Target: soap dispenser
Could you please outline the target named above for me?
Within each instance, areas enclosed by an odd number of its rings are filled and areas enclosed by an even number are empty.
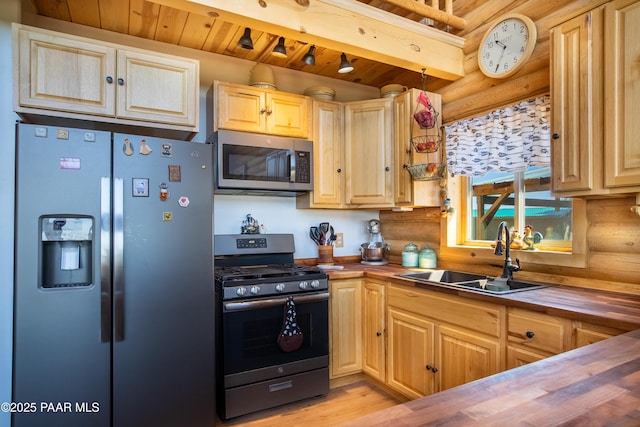
[[[419,253],[419,268],[426,268],[433,269],[437,267],[437,256],[434,250],[427,245],[425,245]]]

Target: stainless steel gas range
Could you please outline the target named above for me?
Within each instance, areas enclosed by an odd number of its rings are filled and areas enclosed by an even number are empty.
[[[221,418],[227,419],[307,398],[328,393],[329,389],[328,355],[328,278],[318,267],[295,264],[293,256],[295,250],[293,234],[215,235],[215,277],[217,310],[218,386],[218,413]],[[292,308],[302,342],[296,350],[284,349],[277,339],[282,333],[286,313]],[[289,301],[292,296],[293,308]]]

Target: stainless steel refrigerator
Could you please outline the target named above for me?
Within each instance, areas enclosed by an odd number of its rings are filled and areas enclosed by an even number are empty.
[[[13,426],[117,426],[211,426],[215,424],[214,367],[214,308],[212,216],[213,185],[211,145],[82,129],[21,124],[17,124],[14,363],[12,400],[21,407],[12,416]]]

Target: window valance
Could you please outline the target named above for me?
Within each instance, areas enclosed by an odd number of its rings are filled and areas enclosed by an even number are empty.
[[[453,175],[478,176],[493,171],[505,172],[526,170],[530,166],[550,166],[550,96],[545,95],[524,101],[508,107],[494,111],[482,116],[457,122],[445,127],[446,133],[446,149],[448,170]]]

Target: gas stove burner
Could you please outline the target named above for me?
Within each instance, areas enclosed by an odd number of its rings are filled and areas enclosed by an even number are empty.
[[[317,267],[293,264],[276,264],[274,265],[235,266],[216,268],[216,277],[220,280],[227,281],[240,281],[260,279],[296,277],[322,273]]]

